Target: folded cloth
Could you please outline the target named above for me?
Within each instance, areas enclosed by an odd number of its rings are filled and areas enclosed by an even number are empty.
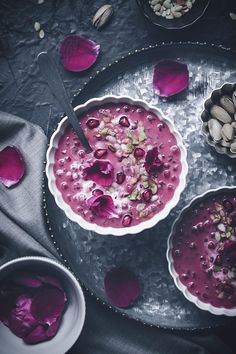
[[[6,113],[0,112],[0,150],[9,145],[14,145],[22,152],[26,166],[26,171],[25,175],[19,184],[10,188],[6,188],[2,183],[0,186],[0,264],[17,256],[38,255],[43,255],[51,257],[58,257],[53,245],[48,236],[42,211],[42,188],[45,153],[47,145],[47,139],[40,127],[36,126],[17,117]]]
[[[9,145],[14,145],[22,152],[26,165],[26,173],[21,182],[14,187],[8,189],[0,183],[0,264],[17,256],[40,255],[59,258],[50,239],[44,221],[42,201],[42,191],[44,162],[47,143],[46,137],[40,128],[17,117],[0,111],[0,150]],[[180,332],[171,332],[148,327],[120,316],[107,309],[86,294],[87,312],[85,327],[80,338],[68,354],[199,354],[234,354],[227,345],[215,334],[184,334]]]

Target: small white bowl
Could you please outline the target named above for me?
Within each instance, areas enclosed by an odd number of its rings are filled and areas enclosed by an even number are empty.
[[[46,165],[46,173],[48,180],[49,189],[55,199],[56,203],[65,213],[68,218],[78,224],[85,229],[104,235],[123,236],[129,234],[136,234],[146,229],[153,227],[161,220],[167,217],[172,208],[176,206],[179,200],[180,196],[186,185],[186,178],[188,170],[187,159],[186,161],[187,153],[183,144],[182,137],[175,129],[172,122],[164,116],[162,112],[154,106],[150,106],[145,101],[134,99],[128,96],[115,96],[110,95],[88,100],[85,104],[80,105],[74,108],[75,111],[79,116],[94,107],[98,107],[107,103],[126,103],[132,105],[139,105],[146,110],[155,114],[167,125],[170,131],[175,137],[181,153],[181,163],[182,169],[179,181],[179,184],[176,189],[172,198],[159,213],[154,215],[151,219],[141,222],[137,225],[126,228],[103,227],[94,223],[90,223],[74,212],[70,206],[64,200],[61,193],[57,187],[53,168],[55,161],[55,153],[58,147],[59,141],[68,125],[68,118],[64,117],[60,122],[56,130],[52,135],[46,157],[47,162]]]
[[[15,335],[0,320],[0,354],[37,354],[41,353],[50,354],[65,354],[77,340],[83,328],[85,317],[85,302],[82,290],[78,282],[71,272],[58,262],[44,257],[39,257],[33,256],[31,257],[25,257],[17,258],[4,264],[0,268],[0,281],[15,271],[24,270],[35,271],[37,273],[43,272],[49,275],[55,276],[62,284],[68,299],[59,329],[56,335],[48,341],[31,345],[26,344],[23,340]]]
[[[200,195],[196,197],[184,208],[183,208],[181,212],[173,224],[171,230],[167,243],[167,249],[166,256],[167,258],[169,271],[172,277],[177,288],[182,292],[186,299],[193,303],[202,310],[208,311],[215,315],[219,315],[236,316],[236,308],[228,309],[230,308],[218,307],[214,306],[209,303],[202,302],[198,297],[189,292],[188,288],[181,282],[179,274],[176,271],[174,265],[174,260],[172,256],[173,244],[173,236],[175,232],[177,226],[181,221],[184,214],[196,204],[202,201],[206,198],[212,195],[213,198],[217,193],[222,193],[232,190],[236,191],[236,187],[232,187],[226,186],[228,187],[220,187],[216,189],[211,189]]]

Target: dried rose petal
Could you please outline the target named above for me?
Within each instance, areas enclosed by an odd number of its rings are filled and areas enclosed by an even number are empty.
[[[153,79],[153,87],[156,92],[159,96],[168,97],[176,94],[181,92],[188,86],[189,80],[189,74],[187,65],[176,61],[170,60],[163,60],[155,65]]]
[[[0,319],[5,325],[9,327],[12,332],[23,339],[27,343],[37,343],[47,340],[56,334],[67,299],[66,295],[59,281],[52,276],[36,275],[32,273],[20,272],[15,274],[11,277],[3,281],[0,286],[0,301],[1,305],[0,310]]]
[[[115,208],[112,197],[108,195],[102,195],[94,196],[88,199],[87,202],[89,208],[92,212],[95,215],[99,217],[108,218],[118,218],[118,216],[115,212]]]
[[[25,172],[25,166],[22,154],[20,152],[16,147],[12,146],[8,146],[1,151],[0,152],[0,182],[2,182],[8,188],[19,183]]]
[[[0,321],[2,321],[5,323],[9,315],[9,314],[14,307],[16,302],[16,299],[20,296],[21,292],[21,291],[18,287],[11,284],[5,283],[7,284],[1,284],[0,289],[0,302],[1,306],[0,307]]]
[[[108,298],[111,304],[118,307],[125,308],[130,306],[138,297],[140,292],[140,288],[138,280],[133,272],[123,267],[114,268],[109,271],[106,275],[104,280],[105,290]]]
[[[61,317],[58,317],[58,318],[51,326],[39,325],[32,331],[26,336],[24,337],[24,341],[28,344],[34,344],[45,341],[55,336],[58,330],[61,319]]]
[[[12,332],[18,336],[18,337],[23,338],[29,334],[37,325],[37,321],[36,320],[33,316],[31,312],[32,297],[29,295],[22,295],[17,298],[17,300],[15,306],[11,312],[6,322],[4,322],[11,330]]]
[[[93,41],[82,37],[77,35],[73,35],[65,38],[62,43],[60,49],[60,58],[61,62],[65,68],[65,69],[76,72],[80,72],[85,70],[92,66],[95,62],[99,54],[100,49],[100,45]]]
[[[13,277],[13,280],[16,284],[31,288],[36,288],[42,286],[42,281],[38,279],[35,275],[23,272],[21,272],[16,275],[18,276]]]
[[[161,159],[161,155],[160,155],[157,147],[156,147],[151,150],[148,151],[145,158],[145,162],[144,166],[147,172],[151,175],[157,176],[163,166],[163,162]]]
[[[105,187],[109,186],[113,183],[114,179],[114,169],[112,164],[108,161],[100,161],[96,160],[92,165],[84,169],[84,175],[85,179],[91,180],[95,182],[101,186]]]
[[[54,287],[48,286],[44,286],[39,289],[33,299],[31,307],[31,312],[33,316],[39,324],[43,324],[52,325],[57,319],[63,311],[65,304],[64,293],[60,290]]]

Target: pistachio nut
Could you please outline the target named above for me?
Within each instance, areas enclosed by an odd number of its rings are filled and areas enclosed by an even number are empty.
[[[99,29],[106,24],[111,17],[113,13],[113,10],[112,5],[107,4],[105,5],[104,5],[100,8],[98,10],[95,14],[93,18],[93,25],[98,29]]]
[[[221,131],[222,127],[218,120],[211,118],[208,122],[208,126],[209,132],[212,138],[215,142],[219,142],[220,141],[222,137],[221,135]]]
[[[222,126],[221,134],[223,139],[227,142],[231,141],[232,140],[234,135],[234,131],[232,125],[228,123],[229,124],[224,124],[223,128]]]
[[[236,141],[234,142],[230,145],[230,149],[231,153],[236,154]]]
[[[221,107],[217,105],[213,105],[210,110],[212,117],[226,124],[227,123],[231,123],[232,119],[226,110]]]
[[[235,112],[236,108],[233,102],[229,96],[223,95],[225,96],[222,96],[220,100],[220,104],[228,113],[233,115]]]

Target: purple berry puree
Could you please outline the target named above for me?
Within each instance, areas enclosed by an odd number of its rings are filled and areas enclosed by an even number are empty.
[[[56,179],[56,184],[62,195],[65,202],[70,205],[73,211],[81,216],[87,221],[105,227],[113,227],[118,228],[136,225],[158,214],[172,198],[179,183],[179,177],[181,173],[181,154],[174,135],[170,131],[167,125],[160,120],[158,116],[136,105],[121,104],[107,104],[98,108],[94,108],[80,118],[85,133],[93,150],[90,154],[86,152],[69,125],[59,142],[55,155],[54,171]],[[103,180],[99,180],[96,171],[100,164],[104,165],[99,169],[109,169],[110,175],[103,175]],[[94,200],[90,198],[97,194],[95,190],[99,190],[99,195],[111,196],[113,201],[102,199]],[[104,210],[99,212],[100,205]],[[107,217],[100,216],[107,213]],[[95,213],[97,209],[99,216]]]
[[[172,254],[174,262],[174,267],[180,278],[180,281],[188,288],[189,292],[196,296],[204,303],[209,303],[216,307],[232,308],[236,306],[236,194],[230,193],[218,194],[214,197],[209,197],[202,202],[197,203],[189,210],[184,215],[181,221],[177,226],[176,230],[173,236],[173,247]]]

